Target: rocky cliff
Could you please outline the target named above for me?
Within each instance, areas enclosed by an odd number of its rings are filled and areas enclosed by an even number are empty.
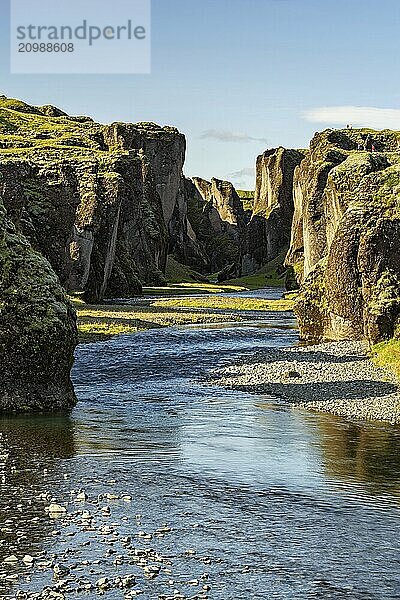
[[[295,208],[291,244],[286,263],[293,266],[302,287],[296,309],[303,338],[356,339],[366,338],[373,343],[393,336],[398,325],[400,312],[400,152],[400,132],[377,132],[370,130],[328,130],[315,136],[311,143],[309,153],[296,170],[294,178],[294,200]]]
[[[76,343],[76,327],[74,311],[69,304],[56,276],[47,260],[34,251],[25,237],[18,233],[12,222],[7,218],[5,207],[0,199],[0,353],[1,367],[0,390],[0,412],[54,411],[69,408],[75,404],[75,397],[70,378],[74,350]]]
[[[294,209],[293,202],[293,180],[295,168],[299,165],[304,157],[304,153],[296,150],[287,150],[282,147],[268,150],[257,158],[256,167],[256,185],[253,212],[250,221],[242,234],[240,268],[242,275],[247,275],[253,273],[278,256],[289,247],[291,227]]]
[[[185,193],[188,210],[188,215],[197,245],[200,249],[202,257],[205,257],[205,262],[197,261],[193,266],[202,272],[215,272],[226,270],[232,276],[236,275],[239,268],[241,235],[248,222],[249,216],[248,212],[244,210],[243,205],[233,185],[229,182],[213,178],[211,182],[196,177],[191,180],[187,179],[185,185]]]
[[[83,292],[88,300],[96,301],[106,296],[130,296],[141,291],[141,284],[163,284],[167,253],[174,252],[183,260],[198,251],[187,216],[182,169],[185,153],[185,137],[174,128],[158,126],[152,123],[99,125],[86,117],[70,117],[55,107],[34,107],[1,96],[0,101],[0,188],[8,213],[18,228],[51,263],[67,290]]]

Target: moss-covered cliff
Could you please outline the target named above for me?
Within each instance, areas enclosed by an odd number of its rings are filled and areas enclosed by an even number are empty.
[[[0,389],[0,412],[52,411],[69,408],[75,404],[75,397],[70,379],[70,372],[73,360],[73,353],[76,343],[76,329],[75,314],[66,297],[53,270],[47,260],[33,250],[26,238],[17,232],[12,222],[7,218],[4,206],[0,199],[0,356],[1,366]]]
[[[288,150],[281,147],[268,150],[258,157],[256,163],[256,186],[251,219],[242,233],[241,242],[240,270],[242,275],[252,274],[287,250],[289,245],[292,220],[294,208],[293,203],[293,183],[294,171],[304,157],[304,153],[296,150]]]
[[[311,143],[309,153],[296,170],[294,180],[294,196],[295,212],[292,230],[292,239],[287,261],[295,269],[302,288],[296,308],[302,334],[306,338],[357,339],[366,338],[374,342],[393,337],[400,313],[400,132],[347,129],[342,131],[328,130],[316,135]]]
[[[188,208],[188,216],[192,230],[200,252],[192,266],[203,272],[221,272],[221,278],[226,271],[226,277],[239,275],[240,269],[241,235],[249,220],[250,212],[245,210],[241,201],[232,183],[214,178],[210,181],[197,177],[191,180],[187,179],[185,185],[185,195]]]

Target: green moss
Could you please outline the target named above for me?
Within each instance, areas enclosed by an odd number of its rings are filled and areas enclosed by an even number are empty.
[[[206,278],[195,271],[189,267],[180,263],[174,259],[172,255],[168,256],[166,269],[165,276],[169,284],[182,283],[207,282]]]
[[[287,251],[284,249],[276,258],[265,265],[258,271],[255,274],[227,281],[226,284],[243,286],[248,289],[254,290],[255,289],[261,289],[267,287],[285,287],[285,279],[286,271],[283,265]]]
[[[378,188],[375,192],[372,197],[375,209],[381,212],[383,207],[385,210],[385,216],[393,219],[400,218],[400,165],[396,164],[386,169],[378,175]]]
[[[55,117],[41,113],[38,108],[29,106],[22,102],[2,97],[0,101],[0,146],[1,152],[12,152],[24,150],[28,154],[35,149],[45,150],[58,148],[72,151],[77,148],[101,151],[99,134],[102,126],[89,121],[77,121],[72,118],[63,116]]]
[[[236,285],[231,285],[207,283],[194,283],[184,282],[162,287],[147,287],[143,288],[144,295],[157,296],[172,295],[183,296],[197,294],[213,294],[232,293],[246,291],[248,288]]]
[[[392,340],[375,345],[372,349],[372,359],[376,365],[387,368],[394,372],[400,380],[400,339],[392,339]]]
[[[238,195],[242,202],[244,210],[247,210],[252,211],[254,207],[254,200],[255,192],[251,190],[236,190]]]

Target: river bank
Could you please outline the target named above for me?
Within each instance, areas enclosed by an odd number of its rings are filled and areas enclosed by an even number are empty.
[[[229,388],[259,394],[268,394],[309,410],[328,412],[338,416],[359,420],[378,420],[396,424],[400,423],[400,391],[397,378],[394,373],[373,363],[369,355],[367,345],[362,342],[353,342],[348,341],[325,343],[311,346],[282,348],[283,349],[268,348],[256,354],[251,358],[247,357],[237,364],[212,372],[212,383]]]
[[[78,298],[71,298],[77,312],[79,337],[80,344],[100,341],[122,334],[131,334],[150,329],[176,326],[236,322],[246,320],[246,312],[283,312],[292,310],[292,301],[288,299],[281,299],[279,291],[274,299],[263,299],[246,295],[246,288],[235,288],[231,286],[214,286],[210,284],[202,287],[181,285],[183,287],[148,288],[147,295],[115,304],[107,303],[96,305],[87,304]]]
[[[186,311],[178,309],[152,306],[125,305],[121,304],[88,305],[83,303],[76,306],[78,321],[79,343],[86,343],[101,341],[121,334],[131,334],[150,329],[195,324],[202,324],[219,323],[239,321],[240,317],[235,314],[193,311]]]

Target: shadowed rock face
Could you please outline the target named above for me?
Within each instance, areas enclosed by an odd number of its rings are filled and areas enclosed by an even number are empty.
[[[202,272],[213,272],[228,268],[229,274],[233,276],[238,273],[240,252],[241,234],[248,221],[248,215],[244,209],[243,204],[231,182],[214,179],[210,182],[200,178],[193,178],[193,180],[186,180],[185,191],[189,220],[202,256],[206,258],[202,266],[199,260],[192,265]]]
[[[104,129],[104,139],[109,150],[137,151],[148,160],[154,175],[154,181],[157,192],[161,200],[162,212],[168,237],[167,248],[169,254],[173,254],[179,262],[197,267],[204,266],[205,259],[196,241],[196,237],[188,219],[187,202],[183,171],[186,149],[186,138],[174,127],[161,127],[153,123],[142,123],[134,124],[114,123]],[[161,270],[165,271],[166,256],[164,255]]]
[[[47,260],[33,250],[26,238],[17,232],[11,221],[7,218],[4,206],[0,199],[0,355],[1,367],[0,390],[0,412],[56,411],[72,407],[76,401],[70,377],[74,350],[77,340],[75,315],[56,276]]]
[[[357,339],[366,338],[373,343],[393,336],[399,319],[400,305],[400,155],[397,151],[400,133],[392,132],[369,132],[362,130],[333,131],[328,130],[315,136],[311,143],[309,154],[296,170],[294,180],[294,193],[295,211],[292,230],[292,238],[287,263],[293,266],[303,287],[296,307],[303,338]],[[369,151],[373,144],[376,152]]]
[[[287,150],[281,147],[280,148],[268,150],[257,158],[256,169],[256,185],[253,214],[250,221],[242,234],[241,253],[241,274],[246,275],[253,273],[288,249],[294,208],[293,203],[293,179],[295,169],[304,157],[304,153],[296,150]]]

